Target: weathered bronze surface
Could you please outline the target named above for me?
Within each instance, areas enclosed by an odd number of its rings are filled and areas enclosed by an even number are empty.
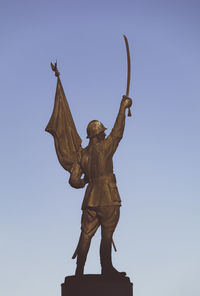
[[[69,183],[73,188],[83,188],[87,183],[87,187],[82,205],[81,234],[77,247],[72,258],[77,257],[77,266],[75,274],[77,276],[83,275],[84,271],[84,267],[92,238],[99,226],[101,227],[100,261],[101,261],[102,275],[120,278],[125,276],[126,272],[119,272],[113,267],[111,255],[112,243],[113,234],[119,220],[121,201],[116,182],[116,178],[113,172],[113,156],[123,136],[125,124],[126,110],[131,108],[132,100],[128,97],[130,80],[130,57],[127,40],[124,36],[126,44],[128,57],[128,75],[126,96],[122,98],[118,114],[113,129],[107,138],[105,132],[106,129],[102,123],[95,119],[89,123],[87,129],[87,138],[89,138],[89,143],[86,148],[82,148],[81,143],[81,139],[76,129],[61,83],[57,67],[57,63],[51,65],[54,72],[57,77],[57,86],[53,113],[45,130],[53,135],[57,156],[60,163],[70,174]]]

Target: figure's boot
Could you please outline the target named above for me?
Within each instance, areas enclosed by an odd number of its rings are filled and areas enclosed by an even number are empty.
[[[88,239],[86,238],[82,235],[80,239],[79,246],[78,244],[77,259],[77,265],[75,273],[76,276],[80,276],[83,275],[84,271],[84,268],[88,252],[90,245],[91,239]]]
[[[102,237],[100,248],[100,256],[102,271],[102,275],[108,276],[111,277],[122,277],[126,275],[126,273],[124,272],[120,272],[115,269],[112,264],[112,258],[111,254],[112,250],[112,240],[110,239],[111,240],[103,239]]]

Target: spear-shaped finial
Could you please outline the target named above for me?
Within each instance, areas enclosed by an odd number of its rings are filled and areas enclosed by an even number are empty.
[[[51,63],[51,67],[54,72],[55,72],[55,76],[58,77],[59,77],[60,74],[57,68],[57,62],[56,60],[55,64]]]

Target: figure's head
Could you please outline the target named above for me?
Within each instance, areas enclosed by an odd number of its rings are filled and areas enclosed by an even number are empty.
[[[90,121],[87,127],[87,138],[91,139],[98,135],[103,139],[105,138],[105,134],[104,132],[106,129],[102,123],[100,121],[96,120],[92,120],[91,123]]]

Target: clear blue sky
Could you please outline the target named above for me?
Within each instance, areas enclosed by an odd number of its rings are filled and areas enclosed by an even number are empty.
[[[49,64],[57,59],[62,82],[78,130],[83,141],[83,146],[87,145],[85,128],[91,119],[100,119],[110,132],[113,125],[126,84],[126,55],[123,33],[128,36],[132,62],[132,72],[130,95],[133,99],[132,118],[127,118],[125,134],[114,159],[115,171],[122,200],[121,219],[114,237],[118,250],[112,257],[116,267],[127,272],[134,284],[134,296],[152,295],[157,296],[199,296],[200,251],[200,191],[199,187],[200,167],[199,155],[200,147],[199,131],[200,117],[200,68],[199,1],[160,0],[70,1],[6,1],[0,0],[1,62],[0,80],[1,84],[0,118],[1,138],[1,175],[0,198],[1,240],[0,249],[1,275],[0,295],[5,296],[33,296],[37,295],[60,296],[60,285],[66,276],[74,273],[75,263],[71,258],[77,243],[80,231],[81,206],[84,190],[74,190],[68,184],[68,173],[64,171],[57,161],[52,137],[44,132],[53,108],[56,80]],[[86,273],[99,273],[100,269],[98,250],[100,237],[99,231],[93,240],[86,267]]]

